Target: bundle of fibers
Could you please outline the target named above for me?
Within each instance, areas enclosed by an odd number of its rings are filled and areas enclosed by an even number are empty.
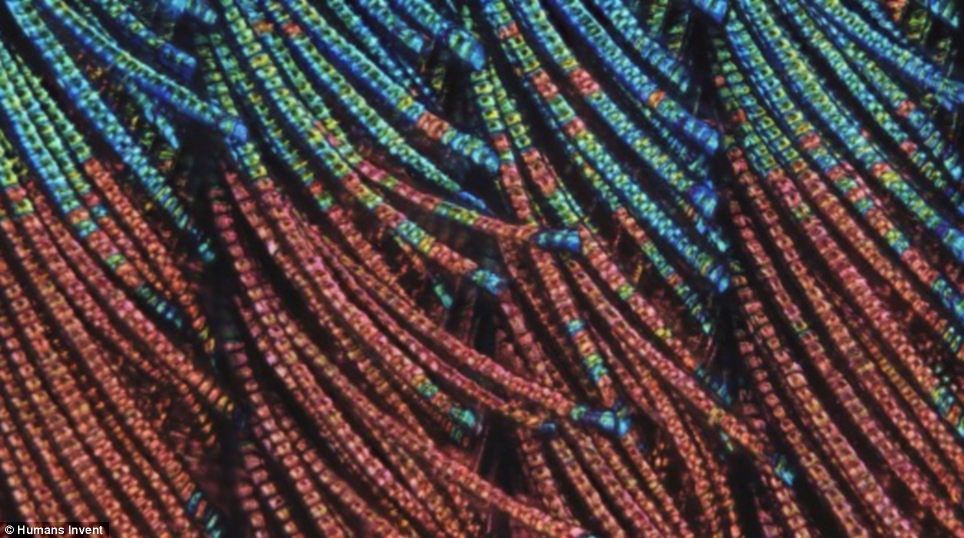
[[[964,421],[961,414],[962,298],[961,165],[957,139],[943,137],[942,115],[955,112],[962,97],[961,84],[943,76],[954,67],[939,55],[921,51],[922,43],[901,30],[883,7],[864,1],[859,12],[833,2],[770,3],[746,1],[719,17],[720,31],[714,38],[714,81],[727,126],[727,156],[735,176],[724,189],[729,220],[739,236],[734,304],[741,314],[735,330],[742,363],[749,371],[753,406],[772,443],[793,454],[799,479],[824,499],[809,518],[832,521],[831,532],[853,535],[921,536],[961,534]],[[806,520],[783,519],[787,528],[806,527]]]
[[[3,0],[0,13],[0,521],[106,521],[117,536],[964,536],[964,337],[964,196],[960,158],[959,6],[952,0],[692,0]]]

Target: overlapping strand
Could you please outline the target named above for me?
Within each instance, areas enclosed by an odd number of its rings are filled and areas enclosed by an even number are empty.
[[[119,536],[240,536],[964,536],[964,196],[960,150],[959,2],[910,0],[158,0],[2,0],[0,15],[0,521],[108,521]]]

